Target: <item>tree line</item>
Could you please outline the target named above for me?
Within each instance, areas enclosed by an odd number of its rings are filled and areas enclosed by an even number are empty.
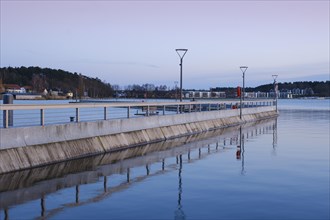
[[[81,74],[75,72],[73,73],[59,69],[55,69],[35,67],[25,67],[8,67],[0,68],[0,81],[3,84],[16,84],[22,87],[25,86],[30,86],[34,92],[38,93],[42,93],[45,89],[50,90],[55,90],[60,91],[64,93],[71,92],[75,94],[77,93],[79,97],[83,97],[85,95],[95,98],[100,97],[113,97],[113,90],[112,86],[108,83],[104,82],[97,78],[88,77]]]
[[[279,90],[290,90],[292,91],[296,89],[304,90],[309,91],[313,91],[303,95],[306,96],[313,96],[326,97],[330,97],[330,81],[299,81],[295,82],[290,82],[278,83],[278,86]],[[267,85],[262,85],[255,88],[254,89],[255,91],[259,91],[264,92],[269,91],[274,88],[274,84],[265,84]]]
[[[49,90],[52,89],[60,90],[63,92],[72,92],[80,97],[87,96],[93,98],[126,97],[125,98],[179,98],[179,90],[177,86],[170,88],[169,86],[163,85],[156,86],[148,83],[140,85],[136,84],[128,85],[122,88],[117,85],[112,85],[97,78],[88,77],[75,72],[73,73],[59,69],[55,69],[35,67],[5,67],[0,69],[0,93],[1,91],[2,84],[17,84],[22,87],[25,86],[31,86],[35,92],[40,93],[45,89]],[[278,83],[278,88],[280,91],[287,90],[292,90],[299,89],[312,92],[303,95],[308,96],[330,97],[330,81],[302,81],[300,82],[292,82]],[[269,92],[274,90],[274,84],[266,84],[255,87],[247,87],[245,92]],[[236,93],[236,88],[232,87],[217,87],[215,88],[210,88],[210,91],[215,92],[217,91],[226,92],[227,97],[235,97]],[[200,89],[185,89],[182,91],[191,91],[198,90]]]

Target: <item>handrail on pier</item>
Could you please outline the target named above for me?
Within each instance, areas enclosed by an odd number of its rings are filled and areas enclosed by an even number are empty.
[[[10,128],[8,114],[10,110],[15,112],[14,116],[15,126],[31,126],[31,124],[24,124],[17,125],[18,116],[21,116],[21,120],[29,120],[26,114],[31,114],[31,111],[37,111],[37,115],[36,120],[34,120],[35,125],[43,126],[47,124],[56,124],[72,122],[107,120],[122,118],[141,117],[147,117],[155,115],[180,114],[186,113],[210,111],[219,111],[231,109],[240,109],[240,104],[239,100],[219,101],[200,101],[178,102],[141,102],[119,103],[82,103],[56,104],[1,104],[0,109],[2,116],[0,119],[3,123],[0,124],[1,128]],[[276,100],[265,99],[260,100],[251,100],[242,102],[242,108],[260,107],[267,106],[276,106]],[[55,120],[60,118],[59,114],[62,114],[62,120]],[[92,113],[94,117],[89,117]],[[54,123],[49,123],[50,120]],[[70,120],[63,120],[65,118]]]

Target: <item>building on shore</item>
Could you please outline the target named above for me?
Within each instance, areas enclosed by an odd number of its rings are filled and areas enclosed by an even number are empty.
[[[187,98],[226,98],[226,93],[224,92],[219,92],[203,91],[187,91],[186,93],[185,91],[184,97]]]
[[[193,99],[195,98],[199,99],[203,99],[218,98],[216,99],[223,98],[231,98],[231,96],[227,94],[225,93],[227,92],[221,92],[205,91],[197,90],[195,91],[185,91],[184,93],[184,97],[187,98]],[[245,92],[244,97],[250,99],[274,98],[275,96],[274,90],[270,90],[269,92],[259,92],[261,91],[253,92]],[[293,98],[291,91],[292,90],[282,90],[277,93],[278,98],[286,99],[290,99]]]

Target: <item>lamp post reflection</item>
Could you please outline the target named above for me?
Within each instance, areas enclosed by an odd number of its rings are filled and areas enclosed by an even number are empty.
[[[104,176],[104,184],[103,182],[104,188],[104,192],[107,192],[107,176]]]
[[[147,176],[149,176],[150,172],[149,165],[147,163],[146,166]]]
[[[78,205],[79,201],[79,185],[76,185],[76,202]]]
[[[41,198],[41,217],[44,217],[45,215],[45,202],[44,193]]]
[[[4,211],[4,220],[9,220],[8,209],[9,208],[5,208]]]
[[[245,173],[244,160],[244,151],[245,153],[244,146],[244,134],[242,134],[242,126],[240,126],[239,139],[239,145],[237,146],[236,157],[237,160],[241,160],[242,164],[241,174],[244,175],[245,175],[246,171]]]
[[[127,183],[131,182],[130,181],[130,168],[127,168]]]
[[[179,180],[178,193],[178,203],[177,210],[175,212],[175,219],[185,219],[185,215],[182,209],[181,201],[182,195],[182,175],[181,177],[182,171],[182,156],[180,153],[179,160],[179,172],[178,176]]]
[[[275,156],[276,156],[277,140],[277,118],[276,118],[273,125],[273,141],[272,146],[273,144],[273,150],[272,154]]]
[[[272,75],[272,76],[274,80],[273,84],[274,88],[274,99],[276,103],[276,113],[278,110],[277,105],[278,107],[277,103],[277,100],[278,96],[277,98],[278,94],[278,85],[276,81],[276,80],[278,76],[279,75]]]

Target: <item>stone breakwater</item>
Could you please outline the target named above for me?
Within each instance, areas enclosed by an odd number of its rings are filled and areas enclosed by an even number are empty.
[[[171,139],[193,134],[196,134],[213,130],[257,121],[278,116],[274,106],[244,109],[242,118],[240,118],[238,109],[233,110],[208,112],[200,112],[185,114],[146,117],[140,118],[121,119],[90,122],[84,122],[44,126],[38,126],[26,128],[15,128],[1,129],[0,162],[0,174],[25,169],[36,167],[88,156],[121,150],[129,148]]]

